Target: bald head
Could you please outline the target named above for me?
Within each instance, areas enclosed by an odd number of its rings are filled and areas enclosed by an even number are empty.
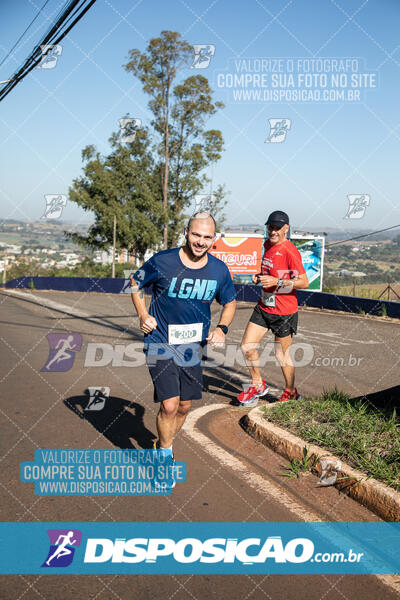
[[[201,220],[202,225],[208,223],[206,224],[212,223],[214,231],[214,235],[215,234],[216,228],[216,223],[214,218],[210,213],[204,212],[198,212],[194,214],[193,214],[190,218],[187,225],[187,230],[190,231],[192,227],[194,221]]]

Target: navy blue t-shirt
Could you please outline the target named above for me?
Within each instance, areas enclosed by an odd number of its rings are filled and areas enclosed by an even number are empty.
[[[157,328],[144,337],[145,343],[168,343],[168,325],[195,324],[202,323],[202,342],[208,335],[211,317],[210,306],[214,298],[221,306],[236,299],[236,292],[227,266],[220,260],[208,253],[208,263],[202,268],[190,268],[185,266],[179,256],[179,247],[159,252],[149,259],[133,276],[140,289],[147,286],[151,286],[152,296],[149,312],[157,321]]]

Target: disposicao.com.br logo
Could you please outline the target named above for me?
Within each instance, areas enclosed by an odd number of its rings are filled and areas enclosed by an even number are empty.
[[[61,523],[15,522],[11,523],[0,523],[0,572],[4,574],[48,574],[52,573],[81,574],[262,574],[400,574],[400,522],[341,523],[261,522],[97,522]],[[37,552],[32,552],[32,545],[26,543],[26,539],[35,540]]]
[[[136,523],[120,527],[117,535],[89,536],[82,556],[83,566],[98,572],[175,573],[354,573],[400,571],[400,565],[388,564],[385,558],[391,554],[391,548],[400,542],[400,528],[390,533],[368,529],[369,535],[367,544],[363,524],[333,523],[184,523],[170,524]],[[382,533],[386,533],[387,547],[383,552],[384,560],[368,541],[383,539]],[[361,525],[362,532],[356,526]]]
[[[132,563],[149,562],[154,563],[163,558],[169,556],[179,563],[216,563],[220,562],[231,563],[238,561],[244,564],[263,563],[269,558],[279,563],[299,563],[309,561],[314,553],[314,544],[310,539],[302,538],[296,538],[289,541],[284,545],[280,536],[271,536],[264,541],[260,538],[249,538],[241,540],[230,538],[211,538],[203,540],[190,537],[177,540],[165,538],[98,539],[91,539],[87,540],[84,562],[89,563],[106,562],[110,560],[114,563]]]
[[[259,538],[247,538],[240,540],[236,538],[211,538],[203,540],[195,538],[183,538],[177,541],[169,538],[138,538],[100,539],[92,538],[87,541],[84,559],[84,563],[104,563],[108,561],[115,563],[154,563],[165,557],[172,557],[175,562],[186,564],[199,562],[204,563],[232,563],[239,562],[245,565],[250,565],[272,561],[276,563],[289,563],[296,564],[308,562],[360,562],[364,553],[357,553],[350,548],[346,556],[344,552],[325,553],[316,553],[313,541],[307,538],[295,538],[284,543],[281,536],[271,536],[265,539]]]

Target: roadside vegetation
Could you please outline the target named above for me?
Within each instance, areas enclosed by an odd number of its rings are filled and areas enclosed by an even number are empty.
[[[316,444],[337,456],[353,467],[400,491],[400,423],[394,407],[376,408],[366,400],[352,399],[344,393],[336,389],[327,392],[316,398],[305,398],[297,402],[280,403],[275,406],[264,409],[264,417],[300,437],[306,442]]]
[[[82,262],[72,267],[57,268],[55,267],[44,268],[38,263],[30,263],[20,262],[7,271],[7,281],[25,276],[33,277],[37,276],[44,277],[85,277],[104,278],[112,276],[112,264],[105,264],[97,263],[86,257]],[[124,278],[124,270],[136,271],[137,267],[130,263],[117,263],[115,266],[115,276],[118,278]]]
[[[373,284],[363,284],[354,286],[352,285],[334,285],[330,287],[324,285],[324,291],[328,291],[335,294],[353,296],[364,298],[377,299],[379,298],[383,300],[399,301],[399,298],[397,297],[395,291],[400,296],[400,282],[390,283],[394,291],[391,290],[387,291],[387,283]]]

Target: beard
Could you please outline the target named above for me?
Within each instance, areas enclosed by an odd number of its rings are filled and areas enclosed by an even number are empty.
[[[210,247],[205,247],[201,253],[202,254],[197,254],[193,252],[192,248],[192,244],[190,244],[188,239],[186,239],[186,248],[191,258],[195,260],[198,260],[204,257],[204,255],[208,252],[209,248]]]

